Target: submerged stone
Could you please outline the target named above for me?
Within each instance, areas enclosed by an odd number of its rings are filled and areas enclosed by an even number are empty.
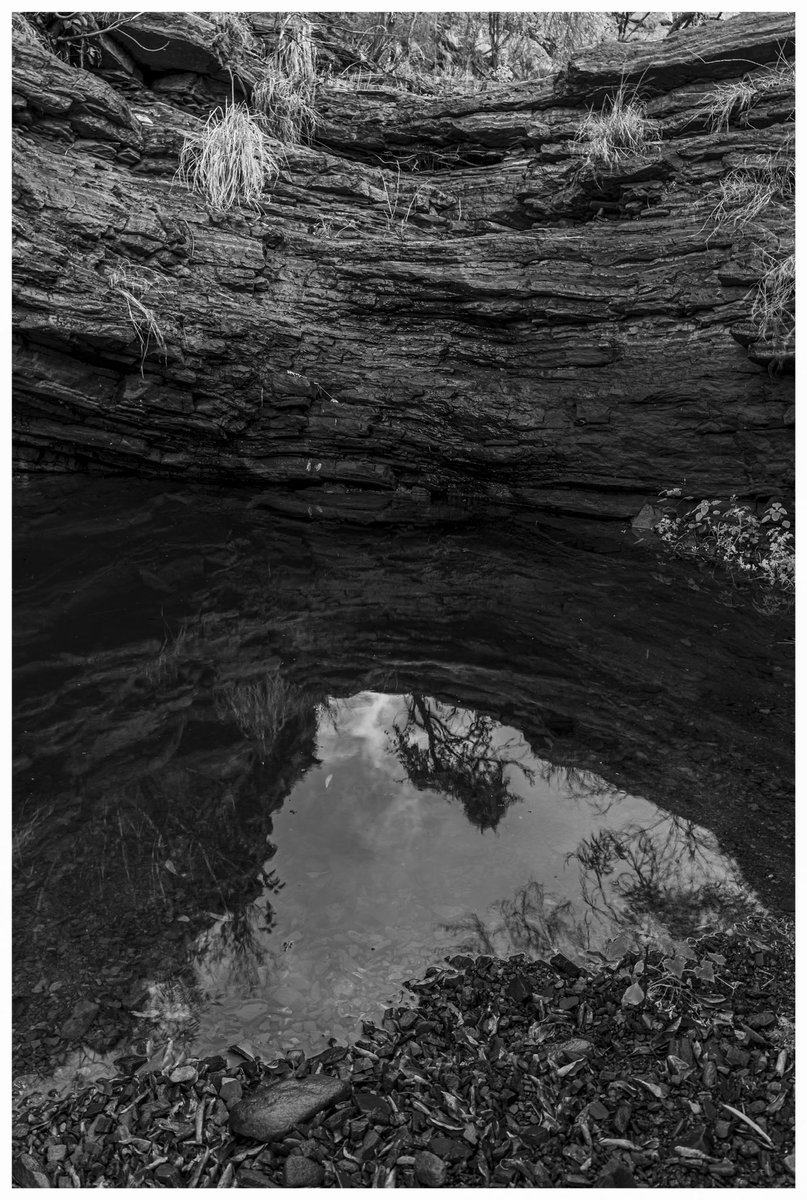
[[[325,1173],[323,1167],[315,1161],[300,1155],[293,1155],[286,1159],[284,1170],[284,1183],[286,1187],[321,1187],[324,1181]]]
[[[299,1079],[290,1079],[275,1083],[261,1083],[230,1109],[230,1127],[233,1133],[265,1142],[280,1138],[290,1131],[294,1125],[309,1119],[318,1112],[350,1094],[350,1084],[323,1074]]]
[[[65,1040],[78,1040],[84,1035],[92,1024],[99,1010],[99,1005],[90,1001],[79,1001],[74,1007],[70,1015],[60,1029],[60,1037]]]

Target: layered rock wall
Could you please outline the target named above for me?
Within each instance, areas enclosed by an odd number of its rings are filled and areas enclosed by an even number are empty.
[[[751,109],[714,132],[708,109],[715,85],[794,54],[793,14],[747,15],[644,45],[608,45],[578,56],[558,75],[460,98],[413,96],[387,90],[321,89],[315,145],[287,149],[279,178],[257,208],[218,213],[174,177],[182,142],[230,92],[226,55],[205,15],[144,13],[126,28],[138,35],[107,34],[102,63],[94,72],[67,65],[30,37],[14,42],[14,197],[15,455],[21,469],[91,469],[291,487],[305,509],[390,517],[489,502],[628,516],[662,488],[685,484],[694,495],[786,495],[793,481],[793,390],[788,365],[749,324],[750,292],[763,270],[762,250],[791,236],[787,206],[768,205],[759,236],[713,219],[721,180],[740,163],[790,150],[793,90],[768,88]],[[612,169],[586,166],[575,138],[585,115],[622,82],[639,90],[657,127],[657,147]],[[150,326],[132,296],[153,314]]]

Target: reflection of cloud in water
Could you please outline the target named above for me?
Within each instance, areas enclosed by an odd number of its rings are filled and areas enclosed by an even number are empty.
[[[405,708],[404,697],[368,692],[360,693],[347,699],[331,700],[323,712],[318,727],[318,751],[322,759],[330,763],[359,756],[368,760],[376,769],[391,775],[397,771],[397,765],[387,752],[387,732],[400,712]]]
[[[426,826],[429,810],[433,806],[434,798],[417,791],[411,784],[407,783],[402,785],[390,803],[381,810],[378,820],[370,827],[362,828],[362,838],[367,846],[375,851],[387,846],[392,842],[400,847],[409,846],[420,838]]]
[[[330,772],[337,763],[357,759],[396,783],[395,792],[385,792],[382,803],[373,804],[373,822],[368,822],[365,806],[357,806],[342,812],[342,819],[351,825],[351,832],[357,843],[373,855],[388,845],[409,846],[421,836],[435,801],[434,795],[424,795],[408,781],[400,779],[401,766],[389,751],[389,730],[406,709],[405,697],[363,692],[346,700],[332,700],[323,712],[318,729],[318,752]],[[356,780],[355,772],[350,779]]]

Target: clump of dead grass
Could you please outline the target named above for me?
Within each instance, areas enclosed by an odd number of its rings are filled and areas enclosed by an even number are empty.
[[[310,141],[317,124],[316,93],[318,84],[317,67],[317,50],[313,35],[313,24],[301,14],[290,14],[283,23],[275,50],[255,84],[252,94],[252,107],[259,115],[267,132],[285,145],[294,145]]]
[[[232,103],[224,109],[218,108],[211,114],[203,128],[185,139],[180,154],[177,178],[193,190],[203,195],[215,211],[226,212],[238,204],[255,208],[266,187],[278,176],[280,161],[269,145],[260,122],[244,103]]]
[[[764,271],[756,288],[750,316],[759,341],[771,344],[781,355],[790,352],[793,348],[795,333],[795,254],[791,253],[784,258],[779,258],[765,251],[763,255]]]
[[[646,116],[645,106],[622,85],[612,97],[607,98],[599,112],[592,109],[588,112],[576,135],[576,140],[584,148],[584,164],[598,167],[613,167],[634,157],[656,152],[660,143],[657,123]]]
[[[718,83],[707,98],[706,109],[709,126],[715,133],[729,129],[732,123],[747,123],[747,119],[755,105],[768,94],[795,88],[795,63],[780,53],[776,63],[745,75],[740,79]]]
[[[795,195],[795,161],[792,143],[787,143],[782,149],[773,154],[748,156],[720,182],[720,199],[711,214],[711,218],[718,227],[728,226],[738,229],[751,225],[755,225],[772,204],[792,205]]]
[[[215,40],[216,48],[221,49],[228,61],[238,63],[246,52],[259,53],[259,43],[250,24],[241,13],[209,12],[208,17],[218,30]]]
[[[395,177],[381,176],[381,188],[384,198],[383,202],[387,232],[403,240],[412,214],[422,197],[427,195],[426,189],[419,185],[410,195],[403,185],[400,165],[397,165]]]
[[[140,270],[121,262],[108,275],[108,286],[123,300],[128,318],[140,346],[141,353],[140,368],[143,376],[145,360],[153,346],[165,361],[167,357],[167,346],[164,332],[154,308],[145,302],[145,297],[152,293],[157,295],[161,284],[165,282],[164,277],[154,270]]]
[[[12,821],[12,865],[17,870],[23,870],[36,855],[37,849],[47,835],[53,817],[54,809],[52,805],[47,805],[28,816],[22,815]]]
[[[232,720],[244,736],[255,743],[263,761],[270,751],[277,737],[288,721],[313,707],[313,701],[302,691],[286,681],[277,671],[269,671],[260,679],[223,685],[218,691],[215,698],[216,713],[219,718]]]

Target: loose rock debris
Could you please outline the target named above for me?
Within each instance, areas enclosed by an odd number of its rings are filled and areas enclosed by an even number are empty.
[[[672,1186],[693,1187],[794,1186],[793,939],[762,927],[679,942],[674,952],[626,950],[616,942],[596,968],[586,971],[558,955],[548,962],[456,956],[408,986],[418,1000],[388,1009],[381,1024],[365,1023],[363,1035],[353,1047],[336,1046],[308,1060],[300,1050],[265,1065],[242,1049],[237,1067],[218,1055],[162,1071],[130,1070],[67,1099],[29,1096],[14,1117],[14,1183],[24,1187],[536,1187]]]

